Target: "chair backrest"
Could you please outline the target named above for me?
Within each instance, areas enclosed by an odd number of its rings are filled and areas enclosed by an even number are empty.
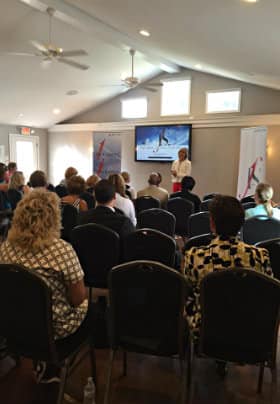
[[[18,203],[22,198],[22,193],[19,191],[15,189],[8,189],[7,193],[7,197],[11,205],[11,209],[14,210],[16,207]]]
[[[160,208],[160,201],[157,199],[150,196],[144,196],[137,198],[134,201],[135,209],[137,216],[141,211],[153,208]]]
[[[71,235],[72,244],[77,254],[84,272],[85,274],[85,283],[87,286],[101,288],[107,288],[107,278],[109,270],[115,265],[119,264],[120,248],[120,242],[119,235],[112,230],[104,226],[92,223],[81,225],[74,228]]]
[[[153,229],[147,228],[139,229],[134,232],[129,234],[124,238],[123,243],[123,261],[126,262],[138,260],[143,260],[156,261],[168,266],[173,267],[175,262],[175,258],[176,244],[175,240],[171,237],[159,231]]]
[[[190,238],[189,238],[185,244],[184,251],[188,250],[193,247],[196,247],[205,246],[209,245],[211,241],[215,236],[211,233],[206,233],[208,234],[204,234]]]
[[[217,193],[208,193],[210,194],[205,194],[203,197],[203,201],[206,200],[212,199],[217,195],[219,194]]]
[[[73,205],[69,204],[61,204],[62,227],[61,232],[61,238],[65,240],[66,241],[70,241],[72,229],[77,225],[78,219],[78,212],[77,210]]]
[[[259,247],[267,249],[269,251],[270,261],[274,277],[280,281],[280,238],[276,238],[274,239],[273,239],[256,243],[256,246]]]
[[[240,202],[243,204],[244,203],[251,202],[255,202],[255,200],[253,196],[247,196],[243,198],[242,198]]]
[[[252,202],[248,202],[242,203],[242,205],[244,209],[245,210],[253,208],[256,206],[256,203],[251,201]]]
[[[174,237],[175,232],[176,218],[172,213],[162,209],[157,208],[148,209],[143,211],[139,213],[137,224],[139,228],[151,228],[159,231],[172,237]]]
[[[270,217],[266,216],[255,216],[246,220],[241,230],[241,239],[246,243],[250,244],[254,244],[258,242],[280,237],[280,221]]]
[[[86,191],[87,192],[83,192],[80,196],[80,198],[84,200],[87,203],[88,209],[92,209],[96,207],[95,206],[96,202],[94,197],[91,193]]]
[[[188,219],[190,215],[194,213],[194,207],[193,203],[189,201],[179,197],[177,198],[173,198],[168,200],[167,205],[167,210],[173,214],[175,216],[176,220],[176,225],[175,230],[176,234],[183,236],[187,236],[188,234]]]
[[[210,233],[210,218],[208,210],[203,212],[195,213],[189,216],[188,222],[189,228],[189,237],[192,237],[208,233]]]
[[[136,261],[114,267],[109,275],[110,304],[112,345],[116,347],[120,345],[128,350],[161,355],[170,355],[184,351],[183,345],[184,321],[183,314],[186,296],[186,280],[181,274],[159,263],[147,261]]]
[[[47,284],[36,272],[36,270],[29,270],[19,265],[13,264],[0,264],[0,335],[6,338],[8,346],[13,352],[26,357],[37,358],[43,360],[55,359],[55,351],[52,324],[52,313],[51,292]]]
[[[217,271],[208,275],[202,280],[200,292],[202,320],[200,334],[200,352],[209,356],[223,360],[244,363],[258,363],[267,360],[275,359],[277,335],[279,323],[280,291],[280,282],[251,269],[228,269],[221,271]]]
[[[212,199],[207,199],[202,201],[200,209],[202,210],[200,211],[209,211],[209,206],[212,201],[213,197]]]

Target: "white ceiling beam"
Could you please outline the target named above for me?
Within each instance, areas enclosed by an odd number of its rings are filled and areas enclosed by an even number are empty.
[[[169,73],[177,73],[180,71],[180,67],[176,64],[160,55],[157,50],[145,44],[139,39],[130,38],[128,35],[108,24],[98,18],[88,14],[76,7],[66,3],[62,0],[17,0],[41,12],[46,12],[47,7],[51,7],[56,10],[54,16],[56,18],[79,29],[81,31],[91,34],[112,45],[126,50],[132,48],[143,55],[146,60],[152,64],[159,67],[162,70]]]

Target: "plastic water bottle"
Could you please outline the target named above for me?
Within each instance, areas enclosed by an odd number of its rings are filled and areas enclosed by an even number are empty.
[[[96,390],[95,385],[93,381],[92,377],[88,377],[88,379],[87,383],[84,388],[84,395],[83,404],[96,404],[95,398],[95,394]]]

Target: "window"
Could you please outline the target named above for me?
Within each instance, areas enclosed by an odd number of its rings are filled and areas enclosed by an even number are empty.
[[[163,81],[162,91],[161,114],[162,116],[173,115],[184,115],[190,113],[190,99],[191,79],[179,79],[181,80]]]
[[[128,99],[121,100],[122,106],[122,118],[143,118],[147,117],[147,98],[143,97],[142,98]]]
[[[240,108],[241,90],[239,89],[230,89],[232,90],[212,91],[207,92],[206,103],[206,113],[223,113],[236,112],[240,112]]]

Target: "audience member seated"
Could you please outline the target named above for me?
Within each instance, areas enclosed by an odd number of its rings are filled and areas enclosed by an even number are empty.
[[[115,188],[113,184],[108,180],[100,180],[97,184],[95,188],[95,195],[97,206],[95,209],[91,209],[85,212],[80,213],[78,221],[80,225],[81,224],[94,223],[102,225],[111,229],[117,232],[120,236],[122,238],[136,229],[130,219],[126,216],[120,210],[115,208],[116,197],[115,194]]]
[[[136,193],[135,189],[130,185],[131,178],[130,180],[130,175],[127,171],[123,171],[121,174],[125,182],[126,191],[125,192],[128,197],[132,200],[135,200],[136,198]]]
[[[9,183],[12,175],[17,171],[17,164],[14,162],[9,162],[7,168],[7,170],[5,174],[5,179],[7,183]]]
[[[62,204],[68,204],[72,205],[79,211],[85,211],[89,209],[85,200],[81,199],[80,195],[85,192],[85,180],[80,176],[75,175],[70,177],[67,181],[67,183],[68,195],[67,195],[60,199]]]
[[[264,273],[271,276],[272,272],[270,265],[268,250],[245,244],[238,239],[237,235],[244,222],[244,210],[240,202],[234,197],[220,195],[214,198],[210,206],[210,226],[211,230],[216,236],[207,246],[199,247],[193,247],[185,252],[185,275],[191,286],[192,291],[187,301],[186,310],[190,326],[193,330],[195,338],[198,336],[201,318],[200,311],[200,282],[207,274],[213,271],[239,267],[250,268]]]
[[[262,215],[272,217],[280,221],[280,209],[272,207],[273,189],[271,185],[264,183],[259,183],[256,188],[254,198],[255,198],[256,206],[252,208],[246,210],[245,213],[246,218]]]
[[[35,270],[46,282],[52,291],[52,304],[54,335],[56,339],[67,337],[76,331],[86,316],[88,305],[86,291],[83,280],[83,272],[76,254],[71,245],[59,238],[61,222],[59,199],[55,193],[49,192],[41,188],[28,193],[19,203],[15,211],[12,226],[9,232],[7,240],[0,247],[1,263],[13,263],[20,264],[29,269]],[[38,368],[38,378],[43,367],[42,363]]]
[[[200,199],[197,195],[191,192],[194,187],[196,183],[193,177],[189,176],[185,176],[182,180],[181,185],[182,188],[181,191],[170,194],[170,198],[180,197],[185,199],[188,200],[194,204],[194,212],[196,213],[200,211],[201,200]]]
[[[59,185],[67,187],[67,181],[73,176],[79,175],[78,174],[78,170],[76,168],[72,167],[68,167],[66,170],[64,175],[64,179],[62,180],[61,181]]]
[[[48,184],[47,183],[47,179],[46,175],[43,171],[39,170],[37,170],[33,172],[30,177],[29,182],[30,187],[35,188],[46,188]]]
[[[96,185],[101,178],[98,175],[94,174],[87,178],[86,183],[86,191],[92,194],[94,194],[94,190]]]
[[[0,163],[0,191],[2,191],[6,192],[8,189],[8,185],[6,181],[6,176],[7,168],[5,164],[4,163]]]
[[[159,185],[161,182],[161,175],[155,172],[152,172],[149,177],[148,182],[149,186],[137,192],[137,198],[145,196],[150,196],[159,200],[161,204],[161,208],[162,208],[166,209],[167,205],[168,197],[169,195],[167,190],[163,188],[159,187]]]
[[[20,171],[15,171],[10,178],[9,186],[7,194],[8,199],[11,205],[12,210],[16,209],[17,204],[22,198],[24,194],[24,193],[28,193],[30,191],[29,187],[25,185],[25,179],[22,172]]]
[[[129,218],[135,227],[137,221],[136,220],[135,210],[133,202],[126,196],[125,191],[125,183],[122,176],[119,174],[111,174],[108,179],[114,186],[115,188],[116,196],[116,200],[115,204],[116,208],[120,209]]]

